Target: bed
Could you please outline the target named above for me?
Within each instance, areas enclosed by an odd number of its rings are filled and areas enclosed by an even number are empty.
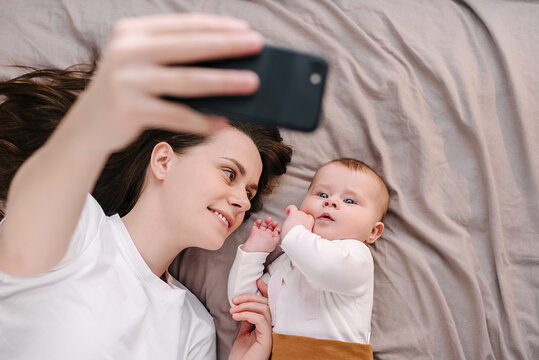
[[[368,163],[384,177],[390,189],[390,207],[383,236],[371,248],[375,263],[375,286],[371,341],[376,359],[539,359],[539,60],[539,3],[530,1],[472,0],[459,1],[387,0],[312,1],[170,0],[103,0],[83,1],[61,0],[3,0],[0,7],[0,75],[4,80],[22,71],[5,65],[13,64],[60,68],[89,61],[94,53],[99,53],[116,18],[153,13],[198,11],[233,15],[247,20],[272,43],[321,54],[329,60],[330,68],[320,127],[310,134],[283,130],[283,137],[295,150],[289,170],[256,217],[270,216],[282,221],[286,204],[300,204],[315,169],[322,163],[340,156],[356,157]],[[181,254],[170,270],[201,299],[214,317],[217,330],[219,359],[226,358],[238,327],[228,314],[226,283],[237,245],[244,241],[252,222],[248,221],[216,253],[189,248]]]

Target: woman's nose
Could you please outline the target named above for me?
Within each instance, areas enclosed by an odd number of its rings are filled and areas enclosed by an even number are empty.
[[[235,189],[231,194],[229,198],[229,202],[234,206],[239,208],[244,211],[248,211],[251,207],[251,203],[245,190],[246,189],[241,189],[237,190]]]

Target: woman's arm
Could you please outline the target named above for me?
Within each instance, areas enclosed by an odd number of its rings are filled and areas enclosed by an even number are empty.
[[[115,27],[110,41],[99,64],[97,71],[87,90],[83,92],[45,145],[23,164],[12,181],[6,204],[6,218],[0,228],[0,270],[13,275],[28,276],[47,271],[61,260],[67,249],[73,231],[76,225],[87,193],[91,191],[109,155],[134,140],[141,131],[150,127],[179,131],[208,133],[222,126],[223,119],[201,114],[186,106],[161,100],[160,96],[165,95],[185,97],[252,93],[258,87],[258,78],[251,72],[231,70],[202,69],[194,67],[168,65],[252,54],[262,50],[262,38],[250,30],[245,22],[225,17],[197,14],[181,15],[157,15],[120,21]]]

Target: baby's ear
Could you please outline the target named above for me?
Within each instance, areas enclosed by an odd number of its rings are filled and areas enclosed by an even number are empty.
[[[377,222],[373,227],[371,230],[371,232],[368,238],[365,242],[365,244],[369,245],[373,243],[380,237],[382,233],[384,228],[384,224],[381,222]]]

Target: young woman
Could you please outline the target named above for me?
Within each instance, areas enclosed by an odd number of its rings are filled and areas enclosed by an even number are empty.
[[[251,54],[260,51],[263,40],[242,21],[225,17],[193,14],[189,15],[161,15],[120,21],[87,89],[71,104],[86,81],[82,72],[37,72],[38,78],[31,81],[39,95],[30,97],[13,81],[2,85],[2,115],[11,120],[1,134],[16,133],[25,116],[33,116],[37,124],[45,117],[60,118],[63,110],[69,109],[47,141],[21,165],[6,166],[1,179],[2,201],[9,183],[4,218],[0,227],[0,358],[108,358],[215,359],[215,335],[211,317],[194,296],[165,271],[178,252],[190,246],[216,250],[242,222],[247,212],[260,206],[262,196],[270,191],[272,180],[285,171],[291,155],[291,149],[283,144],[278,131],[237,123],[228,124],[221,117],[204,115],[184,106],[162,100],[161,96],[200,96],[249,94],[257,89],[257,75],[246,71],[221,70],[169,65]],[[229,357],[236,359],[267,359],[271,349],[271,324],[266,298],[254,295],[241,295],[235,299],[234,318],[244,323]],[[0,138],[2,161],[12,159],[28,134],[16,140]]]

